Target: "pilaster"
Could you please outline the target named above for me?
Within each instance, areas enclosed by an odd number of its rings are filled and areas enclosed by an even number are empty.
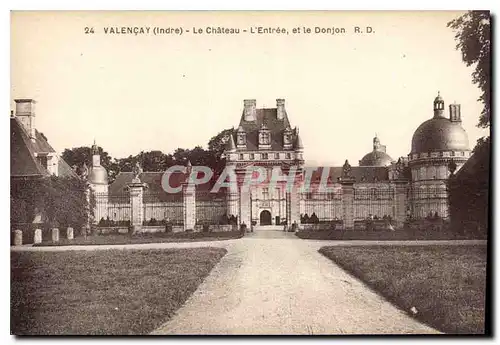
[[[130,220],[132,233],[140,232],[143,222],[143,195],[146,185],[138,180],[134,180],[128,185],[128,189],[130,194],[130,202],[131,218]]]
[[[287,226],[290,227],[294,225],[292,224],[297,224],[297,228],[294,230],[297,230],[300,225],[300,219],[299,198],[299,194],[298,190],[299,190],[297,186],[294,186],[291,191],[287,192],[287,202],[289,202],[289,204],[287,216]]]
[[[252,225],[251,222],[251,191],[249,186],[242,186],[240,189],[240,215],[239,219],[240,224],[245,224],[248,230],[251,230]]]
[[[183,185],[183,207],[184,227],[184,231],[190,230],[194,230],[196,223],[196,200],[195,185],[193,184],[187,183]]]
[[[395,180],[393,182],[395,186],[394,204],[393,205],[395,209],[395,217],[394,219],[396,227],[402,227],[406,219],[406,208],[409,201],[407,198],[408,181],[404,180]]]
[[[352,230],[354,227],[354,186],[355,179],[350,177],[345,177],[338,180],[342,186],[342,196],[343,218],[343,226],[345,230]]]

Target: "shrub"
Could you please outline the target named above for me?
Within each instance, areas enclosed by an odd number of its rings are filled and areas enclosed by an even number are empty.
[[[32,222],[37,214],[41,215],[43,220],[51,227],[65,228],[69,226],[76,228],[84,226],[92,215],[95,201],[90,192],[90,205],[88,205],[85,191],[87,187],[86,182],[77,178],[69,177],[60,177],[52,176],[39,179],[20,180],[16,179],[11,180],[11,223]]]

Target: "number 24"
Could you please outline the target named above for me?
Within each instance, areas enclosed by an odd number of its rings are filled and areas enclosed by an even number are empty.
[[[85,34],[94,34],[94,28],[92,27],[88,28],[90,27],[86,27],[84,28]]]

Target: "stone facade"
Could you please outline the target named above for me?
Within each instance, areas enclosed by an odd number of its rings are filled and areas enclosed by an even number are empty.
[[[105,203],[97,204],[98,212],[116,221],[129,220],[133,226],[140,226],[149,219],[167,219],[185,230],[196,230],[205,225],[224,224],[218,221],[224,217],[235,219],[238,226],[244,224],[250,229],[255,226],[278,225],[290,228],[293,223],[299,228],[312,219],[317,223],[339,223],[338,228],[354,229],[358,223],[368,219],[390,220],[391,227],[399,228],[407,220],[424,218],[432,214],[445,219],[448,217],[447,180],[452,169],[459,169],[469,157],[470,153],[465,132],[461,126],[460,105],[450,105],[450,119],[443,117],[444,103],[439,95],[435,101],[434,118],[425,122],[415,131],[410,154],[395,161],[386,153],[386,148],[376,136],[373,140],[373,150],[360,159],[360,166],[351,167],[346,160],[344,167],[304,167],[304,147],[297,127],[292,128],[286,108],[284,99],[276,99],[276,109],[258,109],[256,100],[245,100],[238,127],[229,136],[225,152],[226,170],[236,178],[236,183],[225,190],[222,196],[205,199],[199,197],[198,188],[181,179],[182,190],[177,199],[148,197],[143,201],[143,195],[152,195],[148,188],[160,187],[163,173],[145,172],[140,174],[140,185],[131,184],[129,173],[121,173],[113,184],[108,186],[97,158],[94,158],[94,180],[91,185],[93,192],[108,195]],[[116,191],[126,185],[129,189],[130,198],[117,202]],[[270,178],[279,169],[280,179],[273,185]],[[258,180],[259,170],[266,172],[266,179]]]

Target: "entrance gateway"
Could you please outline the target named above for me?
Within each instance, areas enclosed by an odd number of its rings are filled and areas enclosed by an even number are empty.
[[[262,210],[260,214],[260,223],[259,223],[261,226],[266,225],[271,225],[272,223],[272,217],[270,211],[266,210]]]

